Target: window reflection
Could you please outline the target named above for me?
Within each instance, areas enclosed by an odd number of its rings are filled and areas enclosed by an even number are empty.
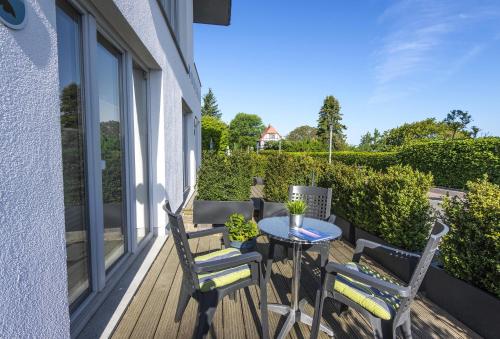
[[[121,54],[99,34],[97,48],[98,86],[99,101],[101,157],[102,161],[102,188],[103,200],[104,234],[105,264],[106,269],[110,268],[125,252],[126,230],[125,219],[125,201],[123,159],[122,134],[121,129],[121,100],[120,96],[121,80],[120,76]]]
[[[67,263],[69,301],[73,308],[78,302],[89,290],[89,284],[90,272],[89,268],[88,221],[87,216],[84,147],[84,120],[82,106],[81,73],[82,69],[81,54],[81,23],[79,14],[65,2],[59,0],[56,14],[57,28],[60,91],[60,113],[62,152],[64,193]]]

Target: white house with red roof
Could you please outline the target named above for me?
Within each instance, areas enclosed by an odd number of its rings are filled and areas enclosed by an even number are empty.
[[[259,144],[258,145],[260,149],[261,149],[265,148],[265,144],[270,141],[278,141],[282,140],[282,136],[279,133],[273,126],[269,124],[268,126],[263,132],[259,140]]]

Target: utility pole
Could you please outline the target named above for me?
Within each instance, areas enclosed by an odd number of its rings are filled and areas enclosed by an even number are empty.
[[[333,129],[333,125],[330,121],[329,128],[329,164],[331,164],[332,150],[332,145]]]

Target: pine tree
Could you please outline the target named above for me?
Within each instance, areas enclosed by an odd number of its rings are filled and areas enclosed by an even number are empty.
[[[323,105],[319,113],[318,124],[318,132],[317,130],[318,137],[328,143],[329,135],[329,127],[330,123],[332,124],[333,136],[333,141],[334,149],[342,149],[345,145],[345,136],[343,132],[347,127],[341,123],[342,118],[342,114],[340,113],[341,107],[337,99],[333,96],[327,96],[324,100]]]
[[[203,98],[203,104],[201,110],[202,116],[211,116],[220,119],[222,115],[218,107],[217,101],[213,93],[211,88],[210,87],[208,93],[205,94]]]

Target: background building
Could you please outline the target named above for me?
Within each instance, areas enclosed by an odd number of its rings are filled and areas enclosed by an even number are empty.
[[[263,132],[259,140],[259,147],[260,149],[264,149],[266,142],[273,141],[278,141],[282,140],[282,137],[278,132],[273,126],[269,124],[268,126]]]

